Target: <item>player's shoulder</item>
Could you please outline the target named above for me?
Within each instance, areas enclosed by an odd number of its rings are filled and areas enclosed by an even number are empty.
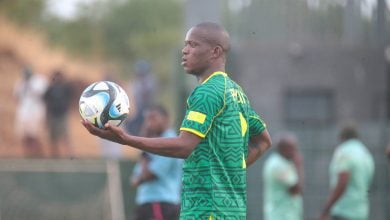
[[[203,81],[201,85],[208,86],[225,85],[227,80],[229,78],[227,74],[223,72],[215,72],[209,76]]]
[[[197,86],[194,90],[193,95],[210,95],[214,96],[219,94],[223,94],[226,87],[225,80],[223,76],[218,75],[209,79],[203,83]]]

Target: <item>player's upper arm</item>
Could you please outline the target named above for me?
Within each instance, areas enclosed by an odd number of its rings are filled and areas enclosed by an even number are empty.
[[[251,137],[259,134],[263,132],[266,128],[267,127],[265,123],[255,111],[251,108],[250,107],[249,114],[249,136]]]
[[[187,110],[180,129],[181,131],[185,131],[196,135],[202,138],[204,138],[213,122],[214,118],[220,113],[224,106],[224,101],[223,92],[219,90],[221,88],[211,89],[205,86],[201,86],[196,88],[189,98],[188,103]]]
[[[337,156],[336,161],[335,169],[337,173],[348,172],[350,172],[352,170],[353,166],[353,161],[350,155],[345,154],[341,154]]]

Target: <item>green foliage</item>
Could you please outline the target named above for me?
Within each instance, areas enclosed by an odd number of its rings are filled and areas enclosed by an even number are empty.
[[[0,0],[0,13],[5,14],[21,24],[28,25],[32,24],[41,31],[45,32],[50,43],[54,47],[61,47],[74,57],[86,59],[97,59],[112,64],[117,64],[116,69],[118,74],[124,79],[132,78],[133,64],[139,59],[145,59],[151,62],[153,69],[162,85],[161,90],[169,88],[169,81],[174,70],[174,53],[182,42],[183,0],[166,0],[162,1],[148,0],[96,0],[92,4],[78,5],[78,11],[75,17],[70,19],[62,19],[45,11],[45,0]],[[160,95],[166,98],[171,97],[163,91]],[[168,104],[174,100],[167,100]]]
[[[100,44],[104,42],[93,42],[93,36],[96,36],[95,31],[91,25],[91,21],[86,18],[80,18],[76,20],[72,21],[65,22],[61,20],[54,18],[49,19],[51,20],[45,21],[45,25],[49,41],[55,46],[58,45],[65,48],[69,52],[74,55],[83,56],[87,57],[92,55],[94,48],[98,46],[93,44]]]
[[[155,1],[151,0],[129,0],[127,1],[102,1],[92,5],[82,6],[76,18],[70,21],[57,19],[52,17],[45,19],[44,24],[51,42],[55,45],[61,45],[71,53],[75,55],[87,57],[93,57],[120,63],[124,72],[128,72],[132,70],[132,64],[138,59],[147,59],[154,63],[166,63],[159,62],[166,53],[176,48],[180,42],[181,36],[182,17],[181,10],[182,4],[176,0]],[[171,71],[168,67],[157,66],[155,69]],[[165,75],[169,72],[163,72],[159,75]]]
[[[115,5],[102,19],[102,34],[106,44],[106,54],[120,60],[134,59],[138,57],[147,57],[152,58],[156,56],[160,56],[177,44],[180,36],[181,19],[180,6],[176,1],[171,1],[134,0],[121,4]]]
[[[35,25],[35,24],[39,23],[45,4],[45,0],[0,0],[0,13],[6,15],[19,24],[24,25]]]

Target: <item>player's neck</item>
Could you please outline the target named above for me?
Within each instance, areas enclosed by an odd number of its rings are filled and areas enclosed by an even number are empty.
[[[225,66],[223,65],[219,65],[217,66],[211,67],[204,71],[203,70],[203,74],[198,75],[197,78],[197,79],[200,84],[204,82],[204,81],[210,77],[210,75],[211,75],[216,72],[225,72]]]

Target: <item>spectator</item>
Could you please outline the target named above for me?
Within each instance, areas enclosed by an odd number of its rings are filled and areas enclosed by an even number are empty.
[[[47,125],[49,130],[50,152],[51,157],[60,157],[60,147],[62,143],[64,148],[66,152],[67,156],[72,157],[74,156],[69,137],[68,120],[69,111],[72,97],[72,89],[69,83],[67,82],[63,73],[60,69],[53,72],[51,82],[49,86],[44,95],[44,99],[46,106],[46,113]]]
[[[30,66],[24,66],[22,73],[22,79],[16,83],[14,90],[14,94],[18,102],[18,105],[16,113],[15,128],[17,136],[21,139],[25,157],[40,157],[44,156],[42,148],[42,144],[39,137],[42,131],[42,127],[41,127],[45,113],[45,109],[42,100],[42,96],[47,87],[47,82],[45,78],[37,74],[34,74]]]
[[[374,172],[374,164],[372,156],[366,147],[358,138],[358,134],[354,126],[348,125],[341,130],[340,138],[342,143],[335,150],[330,166],[330,175],[331,191],[320,217],[321,220],[328,219],[329,214],[334,219],[338,220],[349,219],[356,219],[365,220],[369,219],[369,208],[368,193]]]
[[[303,175],[302,160],[297,148],[297,138],[292,134],[282,134],[277,141],[276,151],[266,160],[263,173],[264,185],[264,220],[299,220],[303,219],[302,190]]]
[[[141,60],[135,63],[135,68],[136,78],[133,83],[130,84],[130,89],[134,98],[135,107],[136,109],[135,116],[129,120],[126,124],[126,130],[130,133],[135,135],[139,134],[140,129],[143,122],[143,114],[144,110],[148,108],[154,100],[154,96],[156,89],[156,84],[155,80],[154,75],[151,71],[151,67],[149,63],[145,60]]]
[[[143,152],[140,159],[135,168],[133,177],[132,178],[132,185],[137,188],[136,202],[137,206],[133,220],[158,219],[166,219],[173,220],[178,219],[179,215],[180,190],[182,171],[182,159],[165,157],[150,153]],[[147,137],[175,137],[176,135],[174,131],[168,128],[169,124],[169,119],[167,111],[160,106],[155,106],[145,110],[145,119],[142,128],[141,135]],[[160,216],[164,218],[159,218]]]

